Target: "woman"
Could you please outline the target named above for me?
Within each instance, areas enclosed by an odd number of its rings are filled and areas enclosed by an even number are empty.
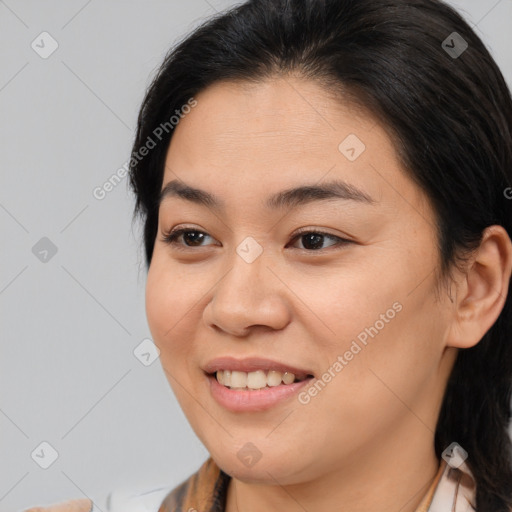
[[[458,511],[503,512],[512,510],[512,451],[509,433],[512,375],[512,308],[508,292],[512,267],[512,100],[502,74],[477,35],[452,8],[437,0],[251,0],[209,20],[169,53],[149,89],[140,112],[130,168],[130,181],[136,196],[135,214],[142,217],[147,268],[146,313],[166,376],[193,429],[212,455],[197,472],[175,489],[167,489],[158,512],[309,510],[432,512]]]

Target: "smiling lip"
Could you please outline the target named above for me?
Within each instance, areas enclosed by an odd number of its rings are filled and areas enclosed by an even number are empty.
[[[248,372],[259,370],[273,370],[281,372],[289,372],[294,373],[297,379],[303,379],[309,376],[313,376],[312,371],[300,368],[276,361],[258,357],[254,357],[238,359],[228,356],[211,359],[203,368],[206,374],[210,375],[215,373],[218,370],[232,370]]]
[[[309,384],[313,377],[313,373],[309,370],[272,360],[258,357],[252,357],[241,359],[226,356],[210,360],[203,368],[209,383],[210,393],[219,405],[233,412],[256,411],[262,411],[272,407],[296,394],[302,388]],[[275,370],[282,373],[287,372],[293,373],[301,381],[286,384],[254,390],[237,390],[231,389],[219,383],[214,373],[218,370],[231,370],[249,372],[259,370]]]
[[[310,382],[314,378],[310,377],[304,380],[290,384],[283,384],[273,387],[268,387],[257,390],[234,390],[220,384],[214,375],[208,375],[207,378],[209,382],[211,395],[221,406],[233,412],[253,412],[266,410],[291,397]]]

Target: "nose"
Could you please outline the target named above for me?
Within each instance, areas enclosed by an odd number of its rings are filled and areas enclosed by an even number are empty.
[[[256,260],[249,263],[236,253],[232,259],[232,266],[220,279],[211,291],[212,296],[203,313],[203,320],[209,328],[220,330],[235,336],[244,337],[248,335],[254,327],[259,326],[274,330],[283,329],[290,322],[291,314],[291,309],[287,300],[286,287],[281,279],[276,276],[276,272],[263,252]]]

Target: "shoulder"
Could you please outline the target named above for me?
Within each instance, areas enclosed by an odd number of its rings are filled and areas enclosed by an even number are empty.
[[[89,499],[72,500],[44,507],[39,506],[27,509],[21,512],[179,512],[193,510],[223,511],[230,476],[221,471],[210,456],[197,471],[177,485],[173,486],[168,486],[136,491],[115,491],[109,494],[106,499],[101,502],[94,503]]]
[[[103,512],[158,512],[159,508],[166,497],[174,488],[166,486],[162,487],[141,490],[137,492],[119,491],[111,493],[107,498],[106,508],[102,508]],[[96,509],[89,511],[96,512]]]
[[[79,499],[75,500],[71,500],[46,506],[40,506],[32,507],[28,509],[25,509],[21,512],[91,512],[92,508],[92,502],[88,499]]]
[[[112,492],[100,503],[93,502],[89,499],[78,499],[70,500],[45,506],[38,506],[23,510],[23,512],[158,512],[159,508],[166,497],[173,489],[173,487],[157,487],[159,488],[143,489],[135,492],[133,491],[119,490]]]

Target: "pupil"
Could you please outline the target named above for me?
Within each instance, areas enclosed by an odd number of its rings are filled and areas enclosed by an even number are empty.
[[[198,241],[200,242],[203,235],[202,233],[193,231],[189,231],[184,234],[184,239],[188,246],[189,244],[190,246],[189,241],[192,241],[192,245],[194,245],[194,243]]]
[[[320,247],[321,248],[322,243],[323,235],[319,234],[308,234],[302,236],[309,242],[303,244],[305,248],[316,249]],[[313,246],[308,247],[308,244]]]

